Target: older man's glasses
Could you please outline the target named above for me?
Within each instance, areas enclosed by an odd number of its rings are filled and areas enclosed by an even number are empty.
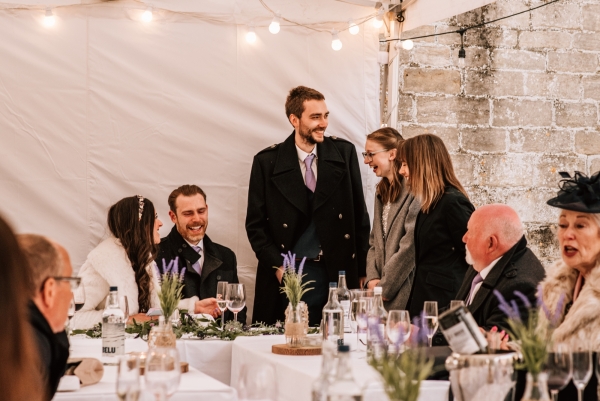
[[[81,283],[81,278],[79,277],[56,276],[55,276],[51,277],[57,281],[68,281],[70,285],[72,291],[74,291],[78,289]]]
[[[380,150],[372,152],[362,152],[362,156],[370,162],[374,161],[373,160],[373,156],[378,153],[387,151],[390,149],[384,149]]]

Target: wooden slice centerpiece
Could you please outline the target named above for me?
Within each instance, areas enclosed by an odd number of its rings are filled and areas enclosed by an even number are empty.
[[[321,355],[321,347],[319,346],[291,347],[286,344],[276,344],[272,346],[272,353],[282,355],[310,356],[315,355]]]

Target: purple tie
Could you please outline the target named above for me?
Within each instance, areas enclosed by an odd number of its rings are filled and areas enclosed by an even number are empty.
[[[201,275],[200,259],[197,260],[192,266],[193,269],[200,275]],[[201,249],[201,247],[199,246],[192,246],[193,249],[198,253],[200,253]]]
[[[470,292],[466,302],[467,306],[471,304],[473,299],[472,299],[474,291],[476,286],[484,280],[479,272],[474,278],[472,282]]]
[[[305,158],[304,162],[306,167],[305,182],[307,187],[313,192],[315,192],[316,185],[316,181],[314,173],[312,169],[312,164],[315,156],[314,154],[310,154]]]

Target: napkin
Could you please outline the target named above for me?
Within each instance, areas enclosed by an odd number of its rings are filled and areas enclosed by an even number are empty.
[[[60,392],[76,391],[80,389],[80,382],[77,376],[70,376],[64,375],[61,379],[58,386],[57,391]]]
[[[75,375],[79,380],[82,387],[98,383],[103,378],[104,368],[102,364],[99,360],[92,358],[77,358],[75,359],[69,359],[67,363],[67,369],[64,375]]]

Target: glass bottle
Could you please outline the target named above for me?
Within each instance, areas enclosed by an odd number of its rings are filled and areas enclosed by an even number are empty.
[[[124,355],[125,331],[125,315],[119,304],[118,290],[117,286],[111,286],[110,290],[102,316],[102,356],[107,357]]]
[[[324,341],[322,347],[322,367],[320,376],[313,382],[312,389],[312,401],[327,401],[327,393],[331,382],[334,369],[334,355],[337,345],[335,347],[330,341]]]
[[[477,353],[484,354],[488,353],[488,343],[485,337],[481,332],[477,324],[469,310],[463,305],[462,305],[444,312],[439,318],[439,322],[440,328],[452,351],[461,354],[469,355]]]
[[[327,397],[327,401],[362,401],[362,391],[360,387],[354,379],[352,372],[352,367],[350,359],[349,345],[340,345],[338,348],[338,363],[336,377],[334,381],[330,384]]]
[[[368,314],[367,345],[367,356],[371,356],[374,352],[383,351],[387,346],[387,342],[385,339],[385,328],[387,320],[387,313],[383,306],[382,295],[382,287],[374,287],[374,297],[372,306]],[[379,335],[375,334],[375,329],[381,334]]]
[[[344,312],[341,305],[337,299],[337,284],[333,282],[329,284],[329,296],[327,304],[323,307],[322,316],[323,321],[322,326],[323,340],[327,341],[331,341],[335,344],[343,344],[344,326]]]
[[[338,287],[337,292],[338,301],[341,305],[344,312],[344,332],[351,333],[352,331],[350,324],[351,319],[350,318],[351,294],[347,287],[346,280],[346,276],[345,271],[339,271]]]

